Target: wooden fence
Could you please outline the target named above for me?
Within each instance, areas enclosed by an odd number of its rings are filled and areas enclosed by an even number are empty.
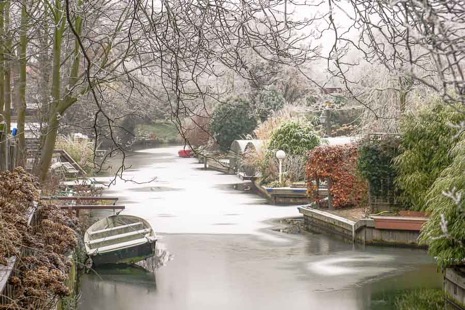
[[[0,171],[11,170],[16,167],[17,148],[16,139],[9,135],[4,132],[4,127],[0,126]]]

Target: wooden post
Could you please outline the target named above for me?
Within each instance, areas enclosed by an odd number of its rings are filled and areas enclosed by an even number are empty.
[[[5,136],[4,152],[5,162],[5,170],[12,170],[10,167],[10,145],[8,137],[8,133],[6,133]]]
[[[6,124],[5,124],[3,115],[1,113],[0,115],[0,171],[3,171],[9,169],[6,165],[7,161],[6,154],[6,140],[5,142],[3,138],[7,136],[5,132],[6,128]]]
[[[333,203],[331,191],[332,183],[331,178],[327,178],[328,194],[328,208],[329,210],[333,210]]]
[[[320,199],[319,194],[320,182],[319,178],[315,176],[316,184],[316,191],[314,187],[313,192],[314,201],[316,202],[316,206],[319,208],[320,207],[320,203],[319,201]],[[313,187],[313,184],[312,185]]]
[[[331,135],[331,126],[330,115],[330,111],[327,107],[324,111],[325,115],[326,121],[324,125],[325,125],[325,133],[327,137],[330,137]]]
[[[9,147],[9,155],[10,169],[13,170],[16,166],[16,141],[12,140]]]

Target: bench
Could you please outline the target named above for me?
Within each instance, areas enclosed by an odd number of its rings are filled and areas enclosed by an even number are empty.
[[[65,172],[73,175],[77,175],[79,172],[71,163],[67,162],[61,162],[63,169],[64,167]]]
[[[129,232],[115,235],[94,239],[88,242],[89,244],[93,244],[105,241],[114,240],[136,235],[141,234],[141,235],[150,232],[151,229],[150,228],[146,228],[144,229],[131,231]]]
[[[97,239],[92,240],[87,243],[90,248],[97,248],[114,244],[118,244],[124,242],[125,242],[136,239],[140,239],[140,236],[143,236],[151,231],[150,227],[144,229],[138,230],[125,233],[121,234],[114,235]]]
[[[120,249],[126,248],[128,247],[140,245],[148,242],[148,238],[144,237],[145,238],[141,238],[128,241],[120,243],[113,244],[96,248],[92,249],[88,251],[87,252],[88,255],[93,255],[99,253],[103,253]]]
[[[137,223],[132,223],[130,224],[113,227],[89,232],[89,236],[90,236],[94,237],[95,235],[110,232],[112,233],[119,230],[125,231],[124,230],[133,230],[139,226],[143,226],[143,223],[141,222],[135,222]]]

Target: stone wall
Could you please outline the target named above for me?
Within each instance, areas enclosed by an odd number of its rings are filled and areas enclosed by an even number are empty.
[[[370,227],[366,227],[362,230],[365,234],[365,238],[364,243],[369,244],[397,245],[401,245],[418,247],[419,245],[418,243],[419,231],[397,230],[382,230]]]
[[[284,187],[272,188],[268,187],[264,187],[259,184],[257,180],[253,180],[253,185],[256,189],[262,196],[266,198],[269,203],[276,205],[289,205],[296,204],[300,205],[309,203],[309,199],[307,195],[307,189],[305,188]]]
[[[307,230],[321,233],[325,233],[346,240],[350,241],[354,241],[355,236],[354,233],[354,226],[357,223],[324,211],[309,208],[299,207],[299,212],[304,215],[304,220],[305,226]]]
[[[307,230],[321,233],[325,233],[329,235],[339,237],[345,240],[365,244],[387,245],[419,247],[418,241],[419,231],[415,230],[389,229],[378,229],[375,224],[375,220],[370,218],[360,220],[356,222],[335,215],[324,211],[312,208],[308,206],[299,207],[299,211],[304,217],[305,226]]]

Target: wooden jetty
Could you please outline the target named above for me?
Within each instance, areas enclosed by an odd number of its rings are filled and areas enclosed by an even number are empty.
[[[63,209],[76,212],[76,216],[79,216],[79,210],[113,210],[114,213],[117,210],[121,211],[125,209],[125,205],[115,205],[119,198],[117,197],[106,197],[84,196],[45,196],[40,199],[46,201],[58,201],[57,206]],[[110,204],[100,204],[100,202],[104,202],[109,200]]]

